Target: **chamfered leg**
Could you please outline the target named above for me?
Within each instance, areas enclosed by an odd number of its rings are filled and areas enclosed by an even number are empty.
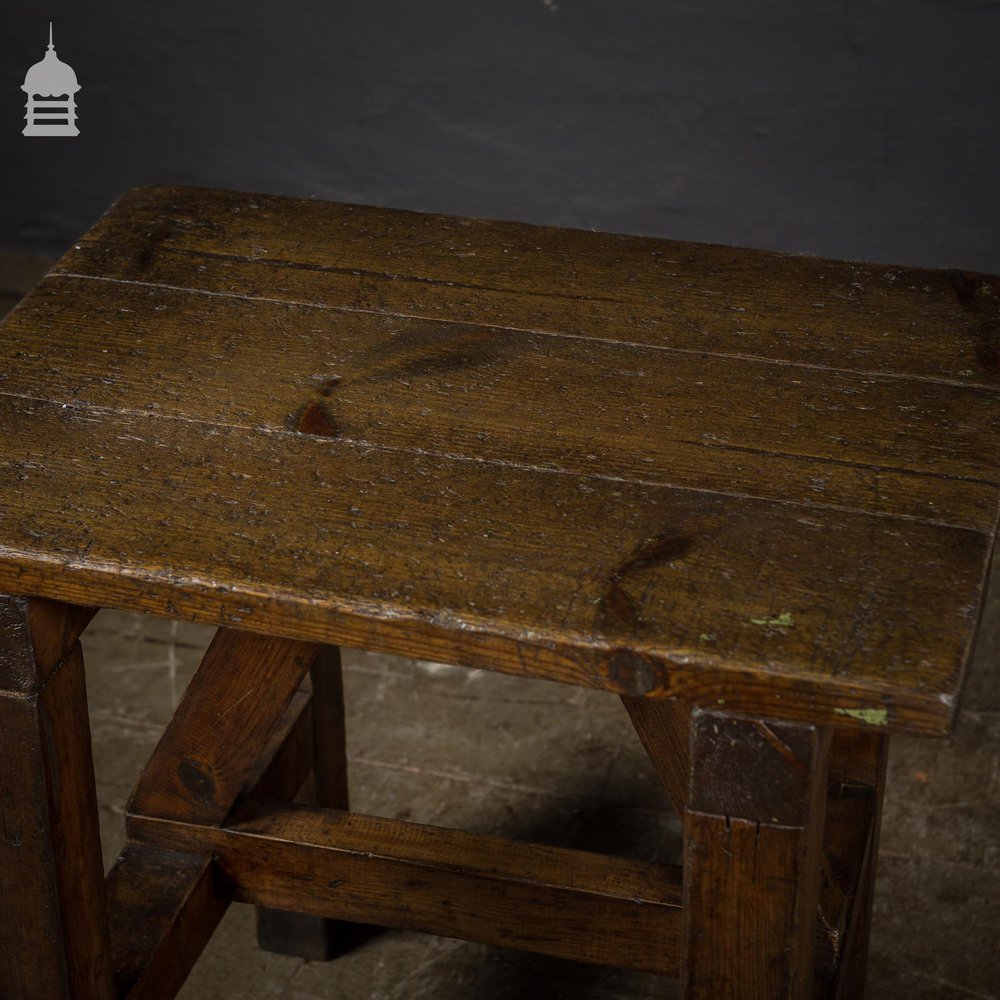
[[[0,596],[0,815],[0,997],[87,1000],[109,1000],[113,996],[107,915],[83,661],[78,638],[95,611],[39,600]]]

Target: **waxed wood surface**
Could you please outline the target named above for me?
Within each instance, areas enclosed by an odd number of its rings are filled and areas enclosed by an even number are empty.
[[[12,591],[170,614],[265,632],[549,677],[635,696],[668,696],[762,714],[932,734],[948,730],[975,631],[999,505],[998,285],[991,278],[189,189],[138,189],[111,211],[5,321],[0,338],[0,475],[6,478],[0,522],[0,585]]]
[[[998,412],[996,391],[923,380],[915,393],[912,380],[806,368],[793,372],[766,360],[668,352],[661,348],[268,301],[249,301],[182,290],[67,278],[43,284],[13,320],[16,341],[29,336],[33,351],[10,365],[4,391],[32,396],[42,382],[50,399],[141,413],[153,402],[158,415],[278,431],[299,428],[348,440],[598,476],[913,516],[971,527],[988,523],[996,509]],[[148,366],[149,330],[157,328],[156,353],[190,363]]]
[[[337,305],[358,309],[559,332],[694,351],[759,357],[839,369],[898,374],[1000,387],[997,329],[1000,312],[995,278],[969,273],[839,261],[718,246],[557,229],[184,187],[136,189],[80,241],[59,270],[164,284],[181,284],[217,292]]]
[[[269,770],[270,756],[278,751],[278,741],[293,728],[296,714],[310,695],[299,687],[321,648],[317,644],[221,628],[214,637],[141,776],[128,805],[128,813],[143,812],[209,825],[221,823]],[[175,858],[128,843],[109,878],[109,893],[116,910],[111,927],[118,989],[136,997],[168,997],[180,986],[225,910],[229,897],[216,886],[211,851],[183,851]]]

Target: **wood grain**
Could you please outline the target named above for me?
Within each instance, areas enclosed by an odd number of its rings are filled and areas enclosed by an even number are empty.
[[[220,823],[234,808],[272,734],[320,649],[316,644],[219,629],[140,778],[128,807],[129,811],[206,823]]]
[[[0,994],[107,997],[111,990],[79,637],[97,604],[223,625],[130,803],[130,843],[110,879],[117,990],[137,1000],[171,996],[215,927],[229,896],[281,911],[265,940],[329,942],[330,919],[373,921],[658,972],[681,973],[685,997],[858,997],[862,991],[888,733],[947,733],[978,626],[1000,509],[1000,279],[188,188],[141,188],[126,195],[2,323],[0,345],[0,588],[21,597],[0,600],[0,721],[10,765],[1,780],[0,897],[18,901],[0,913]],[[545,678],[617,692],[685,823],[685,910],[677,870],[348,814],[342,695],[334,643]],[[295,793],[312,767],[317,808],[261,798]]]
[[[689,803],[684,818],[684,946],[681,978],[684,1000],[804,999],[811,996],[825,810],[827,759],[830,733],[813,727],[697,711],[692,716]]]
[[[317,644],[219,628],[139,780],[128,805],[127,813],[144,812],[210,825],[221,823],[273,770],[273,756],[294,729],[312,694],[300,687],[320,648]],[[129,841],[109,881],[113,899],[116,976],[120,992],[126,989],[137,998],[169,997],[180,987],[228,905],[228,896],[215,885],[211,851],[182,849],[177,856],[144,850]]]
[[[992,278],[185,188],[141,188],[123,198],[4,322],[0,350],[0,585],[13,592],[166,614],[322,643],[351,645],[605,688],[630,697],[682,697],[694,705],[888,731],[939,734],[949,730],[977,625],[1000,506],[1000,297]]]
[[[361,920],[382,926],[413,929],[584,961],[676,975],[679,963],[680,873],[673,866],[627,861],[572,850],[514,842],[497,837],[268,801],[256,816],[220,829],[133,815],[128,820],[129,836],[166,849],[212,852],[235,900],[350,920]]]
[[[39,665],[33,679],[27,675],[36,658],[30,636],[41,619],[60,624],[58,639],[68,638],[61,624],[78,618],[74,612],[48,608],[31,611],[29,602],[0,596],[0,672],[30,690],[0,691],[0,737],[4,762],[0,776],[0,996],[63,1000],[109,1000],[112,996],[111,963],[83,662],[79,644],[71,643],[54,666],[45,659],[62,643],[51,635],[41,636]],[[13,662],[19,669],[6,670]]]
[[[283,299],[365,310],[548,331],[697,352],[760,357],[811,366],[1000,386],[1000,286],[993,276],[827,259],[738,248],[560,229],[185,187],[149,187],[133,190],[56,266],[59,271],[158,284],[191,286],[226,295]]]
[[[37,693],[44,685],[50,675],[73,649],[74,645],[96,613],[94,608],[80,607],[43,599],[10,598],[0,594],[0,691],[27,693]]]
[[[320,649],[310,670],[311,697],[287,731],[287,736],[271,758],[272,766],[254,791],[260,795],[268,784],[274,782],[273,771],[279,769],[292,772],[285,780],[291,785],[295,782],[301,763],[302,749],[306,748],[313,779],[308,788],[283,796],[303,803],[344,810],[348,809],[348,790],[345,713],[341,656],[338,647],[325,646]],[[319,916],[257,907],[257,939],[261,947],[274,952],[297,956],[310,961],[327,961],[346,951],[353,937],[351,926]]]
[[[583,476],[676,486],[915,517],[972,527],[990,525],[997,509],[999,405],[996,391],[941,383],[920,383],[818,369],[794,370],[765,361],[700,354],[674,354],[654,348],[537,334],[523,331],[211,296],[188,290],[67,278],[43,284],[8,322],[8,339],[0,344],[3,392],[32,397],[40,384],[52,401],[278,431],[297,428],[304,419],[323,420],[322,434],[373,445],[560,470]],[[149,366],[153,357],[184,358],[183,364]]]
[[[534,675],[633,695],[680,696],[694,704],[725,703],[741,710],[901,731],[943,733],[953,717],[961,673],[978,619],[978,603],[992,540],[979,532],[838,510],[793,517],[785,504],[609,481],[369,448],[305,434],[272,434],[0,398],[0,462],[22,476],[0,519],[0,587],[226,625],[267,633]],[[15,430],[29,416],[32,438]]]
[[[828,816],[824,841],[824,882],[821,893],[820,934],[823,949],[817,953],[829,956],[826,968],[817,968],[817,995],[826,1000],[852,1000],[864,995],[880,830],[888,756],[888,738],[877,734],[843,730],[835,732],[830,751],[827,806]]]
[[[253,798],[264,798],[293,801],[312,774],[315,758],[315,717],[311,686],[307,677],[287,706],[263,751],[249,774],[237,801],[241,803]]]
[[[348,809],[348,765],[346,747],[346,727],[341,650],[333,646],[324,646],[320,650],[310,670],[313,699],[313,715],[315,751],[314,760],[315,789],[310,804],[342,810]]]
[[[110,912],[116,1000],[173,1000],[229,905],[228,897],[216,891],[214,865],[210,855],[197,856],[128,843],[108,875],[107,887]]]
[[[691,708],[685,703],[676,699],[652,699],[623,697],[622,701],[633,725],[678,815],[682,818],[687,804],[690,778],[690,752]]]

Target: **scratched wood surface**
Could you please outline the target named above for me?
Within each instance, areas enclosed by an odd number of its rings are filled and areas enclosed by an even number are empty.
[[[1000,453],[1000,281],[986,276],[910,269],[187,188],[145,188],[129,193],[80,241],[0,328],[0,589],[181,616],[307,640],[351,645],[553,678],[639,696],[679,696],[696,705],[903,732],[943,733],[949,727],[978,617],[997,522]]]

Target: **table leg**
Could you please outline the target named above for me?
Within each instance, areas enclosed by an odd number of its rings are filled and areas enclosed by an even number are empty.
[[[805,998],[811,995],[824,825],[829,731],[815,726],[733,716],[695,709],[691,722],[689,799],[684,818],[684,940],[682,966],[682,990],[685,1000]]]
[[[220,827],[258,780],[262,759],[320,648],[316,644],[219,628],[139,780],[128,806],[126,828],[130,840],[109,877],[116,978],[120,996],[133,1000],[166,1000],[173,997],[208,941],[230,900],[224,883],[218,876],[212,852],[165,854],[136,841],[136,826],[148,817],[153,822],[174,821],[190,826]]]
[[[28,1000],[109,1000],[113,996],[104,882],[82,654],[77,639],[94,611],[40,601],[0,596],[0,825],[0,997]]]
[[[622,700],[637,733],[679,816],[683,817],[687,801],[689,783],[691,711],[686,703],[677,699],[657,699],[623,696]]]
[[[312,695],[312,739],[313,779],[295,800],[308,804],[344,810],[348,809],[348,791],[342,671],[340,649],[334,646],[324,646],[311,669]],[[322,917],[258,907],[257,912],[258,943],[263,949],[316,961],[330,960],[347,949],[351,925]]]
[[[819,950],[817,964],[817,994],[828,1000],[858,1000],[863,997],[882,805],[889,741],[885,735],[857,730],[840,729],[834,733],[830,754],[824,865],[820,912]]]

